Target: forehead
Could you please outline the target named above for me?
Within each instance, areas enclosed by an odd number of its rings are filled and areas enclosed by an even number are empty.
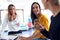
[[[16,8],[14,6],[10,6],[9,9],[14,8]]]
[[[33,7],[39,7],[39,5],[37,4],[33,4]]]

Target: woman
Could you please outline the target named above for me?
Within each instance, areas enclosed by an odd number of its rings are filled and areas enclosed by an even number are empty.
[[[8,7],[8,13],[5,18],[2,25],[2,29],[1,32],[4,32],[5,27],[8,27],[8,30],[9,34],[12,34],[16,31],[20,30],[20,26],[19,28],[20,24],[20,21],[18,16],[16,12],[15,6],[12,4],[11,3]]]
[[[40,5],[36,2],[34,2],[31,7],[31,17],[33,25],[36,26],[34,20],[37,19],[38,23],[44,26],[48,32],[49,27],[48,23],[49,25],[48,20],[42,13],[41,15],[41,10]],[[32,36],[28,37],[29,38],[20,37],[21,40],[32,40],[34,38],[43,38],[41,39],[46,38],[45,36],[41,34],[39,30],[35,28],[35,31]]]
[[[40,28],[38,27],[36,28],[39,28],[40,32],[44,35],[52,40],[60,40],[60,0],[42,0],[42,2],[44,5],[45,9],[49,9],[53,14],[51,18],[51,22],[49,32],[44,29],[46,28],[42,28],[41,24],[40,26],[39,24]],[[48,6],[47,7],[47,5],[48,5]],[[41,31],[42,30],[44,31]]]

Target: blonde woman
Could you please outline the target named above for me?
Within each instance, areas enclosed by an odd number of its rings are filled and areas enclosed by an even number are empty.
[[[8,33],[10,34],[17,33],[17,31],[21,30],[19,29],[20,27],[19,28],[20,24],[20,20],[16,12],[16,9],[14,5],[12,4],[11,3],[8,7],[8,13],[5,17],[3,22],[1,32],[4,32],[5,30],[4,31],[5,27],[8,27]]]

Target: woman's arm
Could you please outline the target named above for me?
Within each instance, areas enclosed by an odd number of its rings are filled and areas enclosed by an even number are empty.
[[[39,38],[41,35],[42,34],[38,31],[36,29],[32,36],[28,37],[19,37],[19,39],[24,40],[32,40],[34,38]]]
[[[44,29],[44,30],[41,31],[42,34],[48,38],[50,38],[50,35],[48,31]]]
[[[49,32],[49,22],[46,16],[44,15],[43,14],[40,18],[38,23],[34,25],[37,25],[34,27],[41,31],[42,34],[48,38],[50,38],[49,34],[48,30]]]
[[[2,25],[2,28],[0,32],[2,32],[0,33],[4,32],[5,27],[7,27],[8,22],[7,18],[4,18]]]

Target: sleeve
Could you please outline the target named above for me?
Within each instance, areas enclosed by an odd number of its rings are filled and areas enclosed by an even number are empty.
[[[42,23],[42,25],[47,29],[45,30],[49,31],[49,22],[46,16],[44,14],[42,18],[41,17]]]
[[[50,39],[50,35],[48,31],[44,29],[44,30],[41,31],[42,34],[46,37]]]
[[[20,19],[18,15],[16,21],[17,21],[16,25],[17,23],[19,27],[20,25]]]
[[[58,34],[59,35],[59,40],[60,40],[60,28],[59,28],[59,34]],[[59,26],[60,27],[60,26]],[[58,37],[58,36],[57,36]]]
[[[44,16],[40,18],[42,19],[40,19],[42,24],[42,26],[46,27],[45,28],[45,29],[41,31],[42,34],[48,38],[50,38],[49,29],[49,22],[46,16],[42,15]]]
[[[33,34],[34,38],[40,38],[41,34],[39,30],[35,29]]]
[[[5,27],[7,27],[7,23],[8,23],[7,17],[5,17],[2,24],[2,28],[0,32],[0,34],[4,32]]]

